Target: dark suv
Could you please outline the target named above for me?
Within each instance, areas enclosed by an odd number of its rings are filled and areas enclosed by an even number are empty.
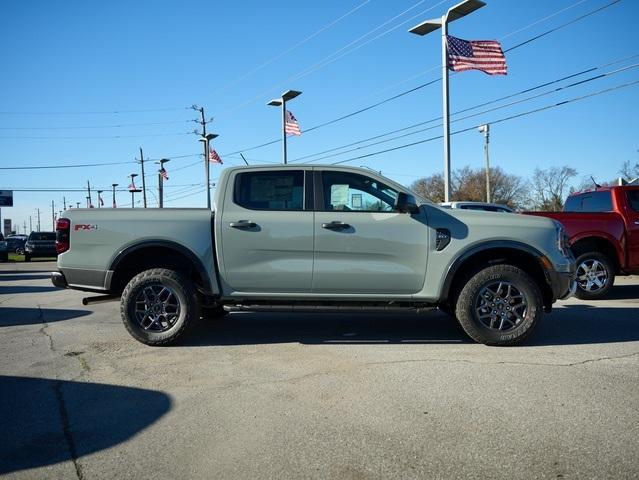
[[[29,236],[25,245],[25,261],[29,261],[33,258],[38,257],[57,257],[55,240],[56,241],[56,232],[32,232]]]

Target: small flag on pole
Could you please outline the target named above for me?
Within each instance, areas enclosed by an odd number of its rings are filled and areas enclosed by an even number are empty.
[[[285,134],[296,135],[298,136],[302,134],[297,120],[294,116],[292,112],[286,110],[285,115]]]
[[[135,190],[137,189],[133,181],[129,184],[128,189],[130,191]]]
[[[112,206],[112,208],[117,208],[116,202],[114,199]]]
[[[223,164],[222,160],[216,151],[211,147],[209,147],[209,161],[213,163],[216,163]]]
[[[161,176],[164,180],[168,180],[169,179],[167,171],[163,168],[161,168],[159,172]]]
[[[104,202],[100,194],[98,194],[98,197],[100,206],[104,206]]]
[[[490,75],[507,75],[507,70],[506,60],[499,41],[485,40],[477,40],[469,41],[457,38],[449,35],[447,37],[447,60],[448,68],[452,71],[464,71],[473,69],[482,71]]]

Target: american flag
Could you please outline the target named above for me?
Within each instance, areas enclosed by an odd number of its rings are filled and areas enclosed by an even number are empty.
[[[100,194],[98,194],[98,197],[100,206],[104,206],[104,202]]]
[[[223,164],[222,160],[216,151],[211,147],[209,147],[209,161],[213,163],[216,163]]]
[[[292,112],[286,110],[285,115],[285,133],[292,135],[297,135],[297,136],[301,135],[301,131],[297,120],[294,116]]]
[[[134,190],[136,190],[137,189],[133,181],[129,184],[128,189],[129,191]]]
[[[506,75],[507,71],[506,60],[499,41],[483,40],[466,41],[452,36],[447,36],[447,58],[448,68],[453,71],[462,71],[474,69],[482,71],[490,75]]]
[[[168,180],[169,179],[167,171],[163,168],[161,168],[159,172],[161,176],[164,180]]]

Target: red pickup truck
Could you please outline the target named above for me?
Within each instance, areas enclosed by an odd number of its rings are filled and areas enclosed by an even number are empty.
[[[562,223],[567,232],[572,252],[577,260],[577,287],[576,296],[583,299],[599,299],[604,297],[613,285],[615,276],[622,275],[639,274],[639,185],[600,187],[594,190],[581,192],[570,195],[565,203],[563,212],[526,212],[532,215],[543,216],[555,219]]]

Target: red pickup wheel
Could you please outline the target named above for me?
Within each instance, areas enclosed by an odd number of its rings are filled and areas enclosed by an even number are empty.
[[[604,298],[612,287],[614,283],[615,276],[613,264],[607,256],[599,252],[585,252],[578,256],[576,262],[577,268],[576,272],[577,284],[576,297],[587,300],[595,300]]]
[[[137,340],[145,344],[154,346],[174,344],[184,335],[199,317],[199,303],[195,286],[191,280],[179,272],[172,270],[160,268],[156,268],[141,272],[130,281],[123,292],[121,300],[121,315],[125,326],[129,333]]]

